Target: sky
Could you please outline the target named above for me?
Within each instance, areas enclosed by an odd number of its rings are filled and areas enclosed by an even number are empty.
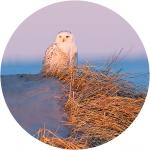
[[[132,27],[122,18],[118,15],[112,11],[106,8],[96,4],[87,2],[75,1],[70,2],[66,1],[68,2],[63,2],[54,4],[46,7],[36,12],[27,18],[17,29],[14,33],[9,41],[4,54],[2,64],[7,67],[7,70],[11,71],[13,65],[24,64],[34,64],[37,68],[41,67],[41,64],[46,48],[53,43],[58,32],[65,30],[69,30],[74,34],[76,43],[78,50],[79,59],[88,61],[93,60],[101,61],[110,57],[122,49],[121,55],[126,59],[133,60],[141,60],[147,61],[147,57],[142,43],[138,36]],[[27,67],[31,70],[26,69],[32,72],[32,67]]]

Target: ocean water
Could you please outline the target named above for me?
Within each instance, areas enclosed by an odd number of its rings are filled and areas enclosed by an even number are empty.
[[[116,72],[117,71],[121,70],[121,73],[123,73],[127,74],[127,78],[125,78],[131,82],[135,83],[136,85],[140,85],[146,88],[146,89],[148,88],[149,80],[149,68],[148,61],[145,59],[138,59],[136,60],[128,60],[120,61],[112,65],[112,70]],[[40,62],[36,62],[38,63],[22,63],[6,64],[2,64],[1,69],[1,74],[4,75],[22,74],[36,74],[40,73],[42,67],[42,63]],[[106,61],[101,61],[95,60],[90,62],[89,62],[93,67],[94,69],[99,70],[103,69],[106,63]],[[86,63],[80,61],[79,64],[81,64]]]
[[[12,64],[8,63],[3,64],[5,63],[3,63],[1,66],[1,74],[4,75],[8,75],[23,74],[36,74],[40,73],[42,67],[42,63],[40,62],[36,62],[38,63],[10,63]]]
[[[64,104],[66,100],[64,96],[64,85],[59,81],[55,79],[44,79],[37,76],[39,75],[6,75],[1,78],[2,89],[4,97],[9,109],[13,116],[16,120],[26,131],[32,135],[33,135],[41,128],[45,127],[54,133],[59,137],[67,137],[70,133],[70,128],[63,123],[67,120],[67,115],[64,110]],[[64,98],[60,100],[59,96],[60,97],[64,97]]]
[[[139,86],[143,86],[143,88],[147,89],[149,84],[149,68],[148,61],[146,60],[130,60],[126,61],[123,61],[117,62],[112,65],[112,71],[115,72],[121,71],[120,72],[120,73],[125,74],[126,78],[124,78],[130,82],[134,83],[134,84]],[[99,70],[100,70],[104,68],[105,68],[105,63],[101,63],[96,62],[92,64],[95,64],[94,69]]]

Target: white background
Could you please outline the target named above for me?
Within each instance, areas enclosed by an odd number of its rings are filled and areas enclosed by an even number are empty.
[[[58,0],[1,0],[0,3],[0,58],[1,58],[9,39],[13,33],[23,20],[36,11],[41,8],[55,2],[58,2]],[[144,45],[150,60],[150,17],[150,1],[148,0],[89,0],[89,1],[98,3],[107,7],[113,10],[117,13],[121,15],[136,31],[140,37]],[[55,149],[57,148],[50,147],[42,143],[35,139],[23,130],[14,119],[10,113],[6,105],[1,90],[0,92],[0,149],[9,150],[46,150]],[[142,110],[136,119],[130,127],[117,138],[101,146],[93,149],[110,150],[149,150],[150,148],[150,105],[150,91],[146,100],[146,101]]]

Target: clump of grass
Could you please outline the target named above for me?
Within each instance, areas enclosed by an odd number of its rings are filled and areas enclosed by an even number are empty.
[[[112,139],[122,133],[125,129],[129,127],[141,109],[145,98],[145,94],[141,94],[137,93],[136,89],[132,84],[122,78],[126,75],[119,72],[112,72],[110,68],[98,72],[92,70],[90,66],[86,65],[77,68],[75,67],[70,67],[60,74],[56,72],[50,75],[56,77],[67,85],[67,89],[66,94],[68,99],[65,105],[65,111],[67,112],[68,116],[67,124],[72,126],[71,136],[66,139],[61,139],[57,137],[53,138],[47,137],[41,140],[51,145],[56,146],[67,149],[80,149],[84,148],[93,147],[104,143]]]
[[[66,149],[75,150],[83,149],[87,148],[87,144],[81,139],[80,140],[75,138],[70,137],[66,138],[60,138],[55,134],[51,131],[47,129],[43,128],[40,128],[36,134],[35,136],[41,141],[52,146]]]
[[[105,142],[110,140],[117,136],[125,130],[133,121],[139,112],[143,103],[143,99],[136,99],[134,100],[130,98],[114,97],[101,97],[100,99],[92,100],[87,100],[81,103],[82,102],[77,102],[78,108],[78,109],[72,111],[71,107],[68,113],[70,118],[74,118],[68,121],[73,126],[72,133],[73,135],[80,134],[84,139],[89,141],[89,139],[94,138],[96,138]]]

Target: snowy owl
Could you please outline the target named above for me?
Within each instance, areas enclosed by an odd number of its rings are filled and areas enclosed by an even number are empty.
[[[59,32],[56,37],[55,42],[49,47],[47,49],[45,53],[45,54],[43,62],[43,66],[42,73],[46,75],[50,74],[54,74],[59,72],[63,72],[67,67],[71,66],[75,66],[77,63],[77,48],[75,42],[74,36],[71,32],[65,31],[61,32]]]

